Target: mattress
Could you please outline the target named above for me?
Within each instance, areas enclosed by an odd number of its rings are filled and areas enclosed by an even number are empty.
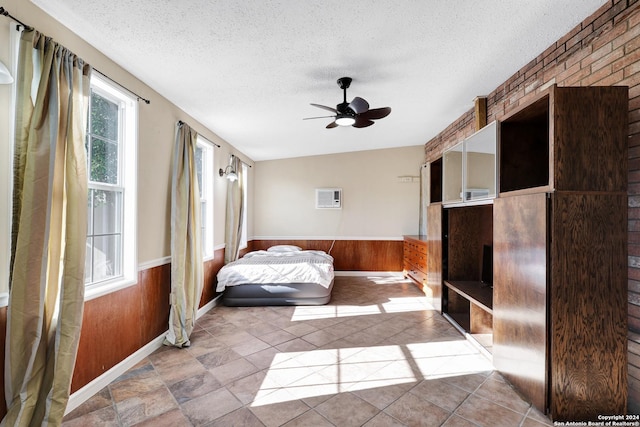
[[[223,301],[226,305],[239,306],[268,305],[317,305],[329,303],[334,278],[333,257],[322,251],[302,250],[294,246],[278,245],[265,250],[249,252],[244,257],[224,266],[217,275],[218,282],[216,290],[223,293]]]

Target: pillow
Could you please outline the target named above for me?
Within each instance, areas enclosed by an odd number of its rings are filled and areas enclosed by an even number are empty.
[[[267,249],[268,252],[286,252],[301,251],[301,248],[297,246],[291,245],[274,245],[276,246],[272,246]]]

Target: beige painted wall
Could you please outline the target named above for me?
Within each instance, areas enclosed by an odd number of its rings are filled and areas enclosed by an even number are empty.
[[[182,119],[209,140],[222,146],[214,150],[215,171],[227,164],[230,153],[234,153],[251,165],[253,162],[225,141],[203,126],[142,82],[127,72],[27,0],[4,0],[3,5],[12,15],[70,49],[103,73],[142,96],[151,100],[151,104],[139,103],[138,143],[138,237],[137,258],[139,263],[152,263],[170,255],[170,186],[172,157],[175,134],[175,123]],[[8,166],[5,152],[10,143],[7,128],[11,92],[9,86],[0,86],[0,148],[1,176],[0,193],[2,207],[7,196],[5,189],[6,185],[5,172]],[[214,174],[215,209],[214,216],[214,245],[221,246],[224,242],[224,226],[226,191],[226,181]],[[9,66],[9,18],[0,17],[0,59]],[[253,215],[249,209],[249,218]]]
[[[417,234],[419,210],[419,182],[399,182],[399,176],[419,176],[419,169],[424,157],[423,146],[410,147],[266,161],[255,163],[254,200],[256,208],[254,214],[254,238],[330,238],[399,239],[404,234]],[[336,187],[343,189],[343,209],[315,209],[315,188]]]

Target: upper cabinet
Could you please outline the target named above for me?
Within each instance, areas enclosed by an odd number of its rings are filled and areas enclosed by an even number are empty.
[[[463,141],[445,152],[443,156],[443,203],[447,204],[454,203],[461,203],[494,198],[496,194],[496,154],[497,126],[496,122],[492,122]]]
[[[499,192],[504,193],[516,191],[534,192],[549,191],[626,191],[626,140],[628,107],[625,103],[627,89],[622,87],[558,87],[554,85],[530,103],[522,106],[500,122],[499,165]],[[603,105],[607,106],[607,114],[603,114]]]

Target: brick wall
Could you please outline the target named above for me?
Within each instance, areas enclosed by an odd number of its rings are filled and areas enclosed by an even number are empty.
[[[628,255],[628,321],[629,413],[640,413],[640,0],[611,0],[579,25],[544,51],[487,96],[488,123],[498,118],[527,102],[543,89],[553,84],[560,86],[594,86],[623,85],[629,87],[629,118],[628,207]],[[425,161],[436,160],[443,152],[474,132],[473,110],[470,110],[425,145]]]

